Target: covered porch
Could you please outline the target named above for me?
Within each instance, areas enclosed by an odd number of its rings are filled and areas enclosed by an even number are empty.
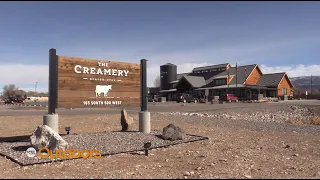
[[[177,89],[171,89],[167,90],[161,90],[159,91],[161,95],[161,97],[166,97],[166,101],[174,101],[177,93]]]
[[[209,92],[208,100],[211,101],[214,97],[215,96],[220,96],[228,93],[229,94],[233,94],[239,98],[239,100],[249,100],[256,99],[258,98],[258,94],[263,94],[263,97],[277,97],[277,88],[263,87],[262,86],[248,85],[239,84],[237,85],[226,85],[211,87],[203,88],[199,88],[195,90],[197,91],[201,91],[203,94],[207,89]]]

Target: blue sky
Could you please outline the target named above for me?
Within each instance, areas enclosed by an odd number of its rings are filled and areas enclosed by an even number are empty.
[[[257,63],[262,68],[264,73],[287,71],[289,76],[320,75],[320,10],[320,2],[314,2],[195,2],[86,2],[1,2],[0,9],[0,76],[0,86],[14,82],[20,88],[33,90],[36,82],[38,82],[38,91],[47,91],[48,79],[48,50],[55,47],[60,55],[139,63],[140,58],[145,58],[149,60],[148,86],[152,86],[153,79],[159,74],[159,65],[170,62],[178,65],[178,72],[190,71],[194,67],[227,62],[233,65],[237,63],[241,65]]]

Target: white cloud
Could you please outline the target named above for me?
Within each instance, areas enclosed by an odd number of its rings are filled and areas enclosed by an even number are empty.
[[[48,92],[48,88],[47,87],[45,88],[37,88],[36,90],[38,93],[41,92]],[[36,88],[29,88],[21,87],[23,88],[18,88],[25,91],[27,92],[30,91],[35,91],[35,89]]]
[[[262,64],[262,65],[259,66],[261,69],[263,73],[271,73],[282,72],[286,72],[289,77],[308,76],[312,75],[315,76],[320,76],[320,65],[311,65],[307,66],[302,64],[298,65],[286,66],[279,66],[269,67]]]

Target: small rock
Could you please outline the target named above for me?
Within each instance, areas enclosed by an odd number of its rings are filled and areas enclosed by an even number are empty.
[[[168,158],[167,160],[166,158],[165,162],[169,162]]]
[[[227,162],[227,159],[220,159],[219,161],[223,162]]]
[[[190,172],[186,172],[185,171],[184,176],[191,176],[191,173]]]
[[[58,149],[67,149],[69,145],[68,144],[60,135],[47,125],[40,125],[42,126],[38,126],[33,133],[30,138],[31,144],[34,148],[38,150],[43,147],[46,147],[54,152]]]
[[[190,175],[194,175],[195,174],[192,170],[190,173]]]
[[[170,140],[172,141],[177,140],[181,140],[183,139],[185,135],[183,131],[180,127],[176,126],[173,124],[169,124],[169,125],[163,128],[162,138],[165,140]]]
[[[140,155],[144,155],[146,153],[142,151],[137,151],[136,153]]]
[[[133,118],[129,116],[125,109],[122,109],[121,112],[121,122],[122,130],[120,131],[126,131],[133,130],[133,126],[132,128],[134,122]]]
[[[287,145],[283,148],[290,148],[290,145]]]
[[[251,175],[243,175],[247,178],[252,178]]]
[[[201,170],[203,168],[200,167],[198,167],[194,170]]]
[[[298,154],[293,154],[293,156],[298,157],[300,155]]]

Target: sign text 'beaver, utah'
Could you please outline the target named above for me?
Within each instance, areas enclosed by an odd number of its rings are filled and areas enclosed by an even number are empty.
[[[57,96],[57,103],[58,107],[84,107],[88,106],[92,107],[102,107],[126,105],[130,105],[139,106],[140,100],[140,64],[129,63],[109,61],[88,59],[63,56],[57,56],[58,71]]]

